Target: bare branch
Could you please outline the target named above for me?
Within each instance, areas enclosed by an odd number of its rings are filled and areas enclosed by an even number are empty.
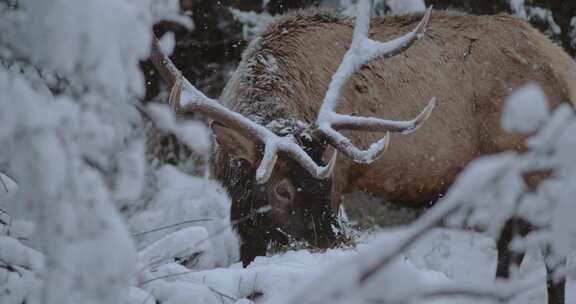
[[[414,131],[428,118],[435,105],[434,97],[420,114],[414,119],[409,121],[394,121],[368,117],[356,117],[334,113],[339,100],[342,89],[347,80],[364,65],[377,58],[387,58],[399,54],[411,46],[416,41],[423,36],[429,22],[431,11],[431,6],[426,12],[422,20],[412,32],[388,42],[381,42],[370,39],[368,35],[372,4],[372,0],[361,0],[358,5],[358,14],[355,25],[351,47],[345,54],[341,64],[332,79],[317,118],[317,129],[327,140],[334,147],[355,161],[362,163],[371,163],[387,150],[389,143],[389,132],[396,132],[405,133]],[[347,138],[336,130],[344,130],[344,129],[375,132],[387,132],[384,137],[370,146],[367,150],[362,150],[357,147]]]

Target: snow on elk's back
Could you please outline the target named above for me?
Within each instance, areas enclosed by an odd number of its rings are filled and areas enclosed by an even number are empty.
[[[145,89],[140,63],[148,54],[153,22],[152,1],[112,0],[95,1],[23,0],[0,2],[0,132],[0,171],[16,181],[18,188],[1,198],[0,225],[0,303],[41,303],[48,304],[81,303],[117,304],[123,302],[136,269],[137,257],[136,247],[119,210],[139,199],[145,178],[143,139],[139,130],[141,118],[135,104],[143,97]],[[23,258],[41,255],[46,263],[34,263],[12,259],[16,253]],[[12,223],[26,222],[31,229],[26,233]]]

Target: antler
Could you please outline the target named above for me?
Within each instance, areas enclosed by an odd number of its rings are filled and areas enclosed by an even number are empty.
[[[351,48],[346,53],[342,63],[333,77],[318,115],[316,125],[318,130],[332,146],[357,162],[370,163],[380,156],[389,145],[389,132],[407,133],[415,130],[428,118],[435,104],[434,98],[416,118],[410,121],[393,121],[368,117],[356,117],[334,113],[343,85],[354,72],[373,59],[381,57],[387,58],[400,53],[409,47],[423,35],[429,20],[431,9],[427,11],[423,19],[414,31],[388,42],[378,42],[368,38],[368,33],[372,0],[360,0]],[[152,62],[164,80],[171,86],[170,103],[177,112],[196,112],[235,130],[247,138],[264,145],[264,154],[256,173],[257,183],[265,183],[272,173],[279,152],[287,153],[312,175],[321,179],[330,176],[335,164],[337,154],[335,152],[327,166],[320,166],[290,137],[281,137],[266,128],[223,106],[217,101],[206,96],[192,85],[161,50],[157,38],[153,36],[151,55]],[[352,144],[350,140],[337,131],[344,129],[377,132],[388,132],[384,138],[371,145],[369,149],[363,151]]]
[[[346,53],[340,66],[333,76],[318,115],[316,123],[317,131],[321,133],[331,145],[355,161],[362,163],[371,163],[386,151],[390,141],[389,132],[409,133],[419,128],[424,121],[428,118],[435,105],[435,98],[431,99],[429,103],[417,117],[409,121],[394,121],[368,117],[358,117],[334,113],[343,86],[351,75],[367,63],[376,58],[389,58],[402,52],[408,48],[417,40],[423,36],[429,21],[432,7],[427,10],[422,20],[412,32],[388,42],[380,42],[368,38],[369,25],[372,7],[372,0],[360,0],[358,6],[358,14],[355,25],[351,47]],[[357,147],[346,137],[336,130],[351,130],[377,132],[387,132],[384,137],[370,146],[367,150],[362,150]]]
[[[181,73],[167,56],[162,51],[157,39],[153,34],[153,40],[151,52],[151,60],[163,79],[172,87],[170,95],[170,103],[177,112],[192,112],[199,113],[221,124],[234,129],[247,138],[265,146],[264,154],[256,173],[256,179],[258,183],[265,183],[269,178],[276,162],[278,153],[282,151],[286,153],[295,160],[312,175],[317,178],[324,179],[331,175],[336,159],[336,153],[334,153],[329,163],[325,166],[318,166],[310,156],[290,137],[281,137],[264,127],[235,112],[228,109],[215,100],[208,97],[194,87]]]

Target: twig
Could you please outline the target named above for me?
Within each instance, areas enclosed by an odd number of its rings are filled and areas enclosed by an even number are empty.
[[[132,234],[133,237],[137,237],[146,234],[159,231],[176,227],[181,225],[193,223],[210,221],[214,220],[211,218],[207,218],[205,219],[199,219],[183,221],[181,222],[165,226],[163,226],[146,231],[135,233]]]
[[[11,218],[12,218],[8,212],[1,208],[0,209],[0,214],[6,214],[4,215],[8,216],[9,222]],[[10,223],[5,220],[4,221],[1,217],[0,220],[0,224],[4,225],[5,226],[9,226]],[[8,229],[10,228],[8,227],[7,227]]]
[[[3,259],[0,258],[0,264],[0,268],[5,268],[7,271],[19,273],[20,277],[23,277],[23,274],[19,271],[21,270],[17,269],[15,265],[10,264]],[[23,267],[21,267],[24,269],[27,269]]]
[[[180,276],[189,274],[195,272],[195,270],[188,270],[190,271],[186,271],[177,273],[173,273],[152,278],[139,283],[138,286],[140,287],[142,286],[158,280],[170,278]]]
[[[0,174],[0,182],[2,185],[5,191],[6,192],[8,193],[9,191],[7,186],[5,182],[1,173]]]
[[[150,279],[139,283],[138,286],[141,287],[152,282],[163,279],[171,278],[175,277],[189,274],[195,272],[194,270],[190,270],[190,271],[175,273],[165,275],[153,278]],[[229,299],[235,301],[239,300],[235,298],[220,291],[219,291],[212,287],[208,286],[207,288],[213,292],[221,296]]]
[[[148,292],[148,296],[143,300],[142,304],[146,304],[153,296],[152,292]]]
[[[212,287],[208,286],[208,289],[217,294],[221,296],[229,299],[233,301],[237,301],[238,299],[224,293],[219,291]]]

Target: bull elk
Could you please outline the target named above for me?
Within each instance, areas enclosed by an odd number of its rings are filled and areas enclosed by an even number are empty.
[[[233,198],[232,219],[244,218],[265,205],[271,209],[239,224],[237,228],[242,240],[241,258],[245,266],[258,255],[264,255],[270,243],[283,244],[292,239],[302,239],[321,247],[329,246],[335,240],[333,211],[339,206],[341,194],[358,189],[389,200],[414,204],[428,203],[444,193],[464,166],[479,155],[514,149],[522,149],[524,137],[505,133],[499,126],[503,101],[516,88],[528,82],[539,82],[554,107],[564,101],[576,102],[576,65],[567,54],[528,24],[508,15],[474,16],[456,12],[442,11],[370,19],[371,1],[360,1],[359,17],[355,20],[319,10],[299,11],[277,18],[245,51],[238,68],[226,86],[218,101],[208,98],[192,86],[154,43],[151,60],[172,89],[170,101],[179,112],[196,112],[212,120],[212,129],[219,145],[213,161],[214,170]],[[389,146],[389,133],[408,134],[420,127],[418,131],[400,138]]]

